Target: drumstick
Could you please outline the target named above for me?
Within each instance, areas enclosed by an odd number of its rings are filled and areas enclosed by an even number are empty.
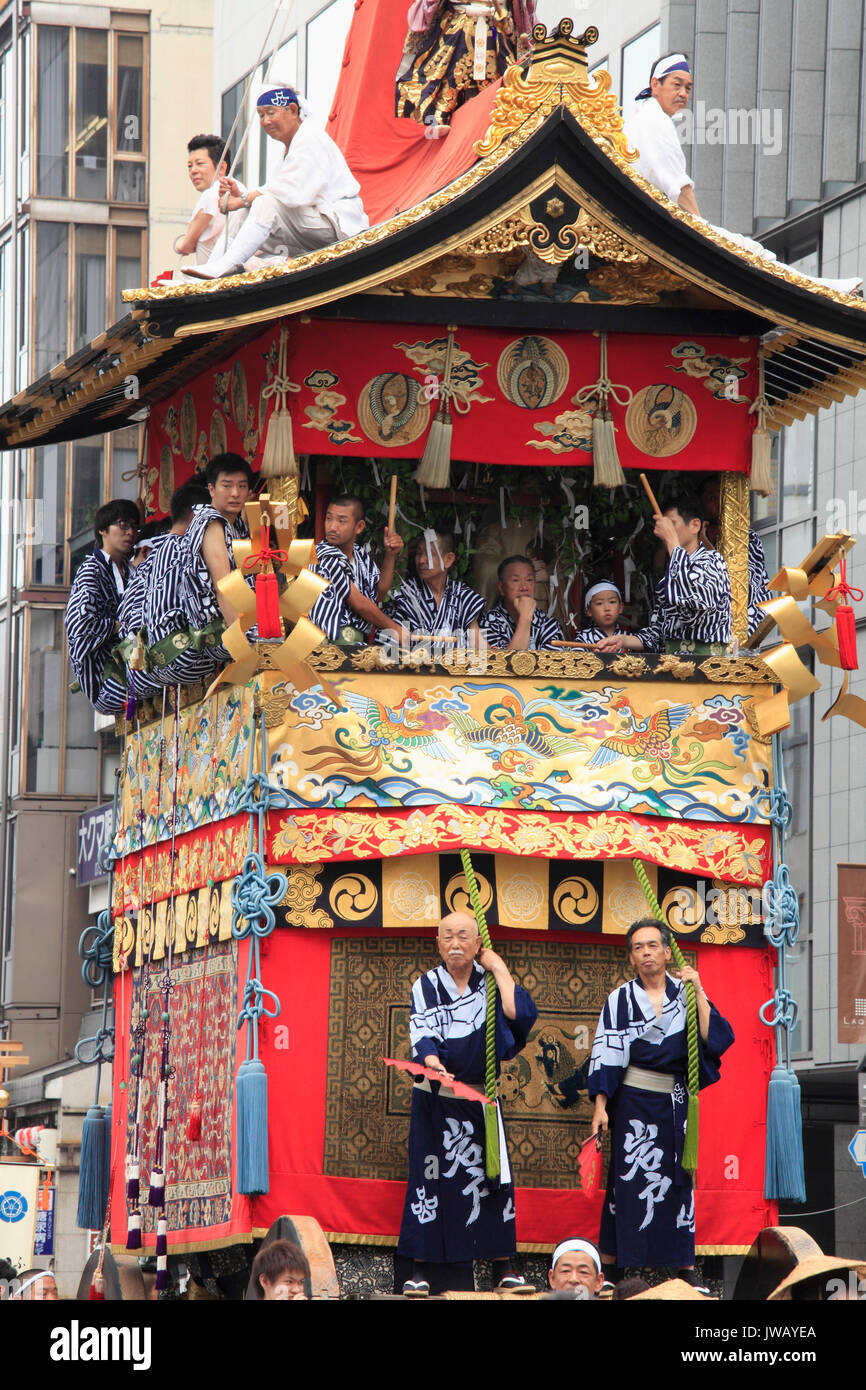
[[[396,501],[398,475],[394,473],[391,478],[388,520],[388,528],[391,533],[394,529]]]
[[[661,510],[648,481],[645,473],[641,472],[639,476],[641,482],[655,515],[661,515]]]

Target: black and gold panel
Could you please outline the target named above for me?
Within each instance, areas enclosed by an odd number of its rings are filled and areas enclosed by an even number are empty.
[[[403,930],[436,927],[444,915],[472,909],[459,855],[422,855],[347,864],[285,866],[289,888],[276,913],[279,926]],[[505,855],[473,854],[473,865],[486,918],[491,926],[528,931],[560,930],[621,936],[632,922],[648,913],[645,900],[629,860],[563,861]],[[759,890],[646,865],[648,873],[670,927],[678,934],[709,944],[763,945]]]

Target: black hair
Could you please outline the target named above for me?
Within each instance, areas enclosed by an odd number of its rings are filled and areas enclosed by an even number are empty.
[[[227,168],[231,168],[231,151],[227,145],[223,151],[224,142],[221,137],[214,134],[200,134],[195,136],[188,142],[187,149],[189,153],[199,150],[206,150],[216,170],[222,162],[226,162]]]
[[[328,506],[343,507],[353,506],[358,520],[366,520],[366,511],[364,502],[361,498],[352,494],[341,494],[330,497]]]
[[[631,952],[633,935],[639,930],[646,928],[656,928],[659,932],[664,946],[670,949],[671,941],[671,933],[667,925],[650,916],[646,916],[633,923],[628,929],[625,936],[627,950]]]
[[[165,533],[169,528],[169,521],[165,518],[159,519],[151,519],[141,526],[138,535],[139,542],[151,540],[154,537]]]
[[[664,504],[663,511],[676,509],[682,520],[688,524],[693,520],[697,520],[702,523],[705,519],[705,509],[702,500],[691,494],[679,495],[674,495]]]
[[[251,1274],[254,1285],[260,1289],[260,1279],[262,1275],[269,1283],[273,1283],[284,1273],[302,1275],[306,1281],[311,1277],[309,1261],[301,1248],[288,1240],[278,1239],[260,1248],[253,1262]]]
[[[232,451],[215,455],[208,463],[204,473],[204,480],[208,486],[214,486],[221,475],[244,473],[251,489],[256,481],[255,475],[246,459]]]
[[[191,513],[193,508],[197,505],[210,503],[210,496],[207,488],[203,483],[193,480],[189,480],[178,488],[171,497],[170,506],[170,514],[172,525],[185,520]]]
[[[505,571],[511,565],[517,563],[527,565],[534,571],[534,567],[531,560],[527,556],[517,554],[508,557],[501,561],[497,569],[497,581],[503,582]]]
[[[142,523],[138,504],[127,498],[112,499],[97,510],[94,520],[94,533],[96,542],[101,545],[102,537],[101,533],[106,532],[112,524],[122,521],[131,521],[138,529]]]

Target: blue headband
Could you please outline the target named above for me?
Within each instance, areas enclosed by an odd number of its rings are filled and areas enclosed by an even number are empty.
[[[263,93],[257,98],[256,107],[271,106],[282,108],[286,108],[292,104],[296,105],[300,108],[300,100],[298,96],[290,87],[277,87]]]
[[[650,82],[656,77],[660,80],[677,71],[681,71],[691,74],[691,69],[687,59],[684,54],[674,54],[665,60],[659,60],[652,66]],[[650,85],[638,93],[635,100],[640,101],[648,99],[652,94]]]

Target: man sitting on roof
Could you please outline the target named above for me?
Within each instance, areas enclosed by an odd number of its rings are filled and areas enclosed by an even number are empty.
[[[649,86],[637,94],[635,108],[624,124],[630,146],[638,148],[639,157],[634,167],[652,184],[685,211],[701,218],[694,191],[694,182],[688,175],[685,156],[674,121],[685,111],[691,96],[692,82],[691,68],[685,53],[671,53],[660,58],[652,65]],[[777,261],[774,253],[755,240],[716,226],[713,230],[754,254],[777,264],[781,270],[796,270]],[[820,286],[844,293],[853,293],[862,283],[861,276],[843,280],[808,277]]]
[[[219,247],[226,223],[226,215],[220,206],[220,179],[226,176],[231,163],[231,152],[218,135],[199,134],[189,140],[187,166],[190,179],[199,196],[186,232],[175,241],[175,249],[180,256],[195,253],[197,265],[205,264]],[[241,193],[246,192],[242,185],[237,185]]]
[[[537,606],[535,596],[536,579],[534,564],[527,557],[516,555],[503,560],[497,570],[500,601],[485,614],[481,621],[481,628],[489,647],[509,651],[548,648],[563,637],[562,629],[557,621],[546,614]]]
[[[156,693],[166,684],[184,683],[205,678],[215,663],[194,650],[184,651],[178,659],[192,658],[195,673],[174,673],[166,680],[164,669],[168,662],[162,662],[159,669],[151,672],[130,666],[137,637],[149,650],[155,609],[161,614],[176,613],[179,608],[178,590],[181,572],[179,558],[180,541],[192,520],[194,508],[208,505],[210,498],[208,489],[201,483],[190,481],[180,486],[172,496],[170,503],[170,530],[152,537],[150,551],[131,576],[118,610],[118,626],[126,664],[128,689],[137,698],[145,698]],[[189,631],[178,613],[176,623],[160,632],[160,637]],[[176,648],[172,647],[169,659],[175,655]]]
[[[665,573],[656,586],[655,605],[648,624],[636,634],[619,633],[605,637],[594,646],[597,652],[630,650],[662,652],[683,647],[706,654],[722,654],[731,639],[731,590],[727,568],[722,557],[717,551],[703,547],[700,541],[704,519],[703,506],[683,496],[655,516],[655,534],[666,546],[669,557]]]
[[[126,700],[126,691],[120,677],[107,673],[106,664],[117,639],[117,612],[129,575],[129,562],[137,539],[140,517],[137,504],[127,499],[114,499],[97,511],[94,523],[95,547],[76,572],[66,609],[65,620],[69,657],[80,688],[97,711],[111,713],[123,710]]]
[[[196,278],[218,278],[240,272],[254,256],[258,265],[296,257],[347,238],[370,226],[360,196],[360,187],[335,142],[309,118],[311,113],[303,99],[292,88],[280,86],[265,90],[256,102],[262,130],[285,147],[284,158],[276,171],[262,187],[245,193],[235,179],[223,178],[220,183],[220,196],[227,195],[230,241],[224,254],[208,261],[207,265],[185,272]]]

